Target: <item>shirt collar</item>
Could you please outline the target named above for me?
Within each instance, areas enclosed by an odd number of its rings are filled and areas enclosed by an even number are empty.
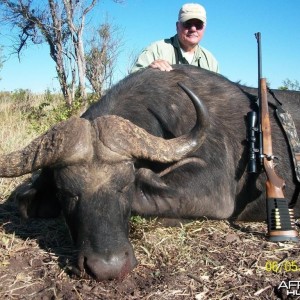
[[[174,39],[173,38],[174,43],[173,41],[173,46],[179,50],[180,52],[181,50],[181,49],[179,41],[178,34],[177,34],[173,37]],[[201,58],[203,55],[201,48],[198,44],[195,52],[195,57]]]

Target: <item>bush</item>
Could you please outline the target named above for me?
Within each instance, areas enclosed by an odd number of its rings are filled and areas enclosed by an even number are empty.
[[[67,119],[74,115],[80,115],[81,112],[85,107],[80,98],[75,101],[71,107],[67,106],[62,94],[51,93],[49,89],[43,94],[36,94],[28,90],[19,89],[13,92],[0,92],[0,114],[2,129],[4,129],[0,133],[4,137],[9,136],[11,141],[7,147],[5,145],[2,150],[10,149],[13,142],[12,136],[14,135],[8,132],[10,126],[19,127],[13,129],[18,132],[18,141],[15,143],[23,147],[24,143],[19,141],[23,136],[23,139],[32,138],[45,132],[52,126],[57,123]],[[89,97],[89,103],[95,101],[92,94]]]

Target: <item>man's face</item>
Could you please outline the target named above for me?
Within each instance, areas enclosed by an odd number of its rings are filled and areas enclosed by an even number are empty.
[[[201,20],[195,19],[191,19],[183,23],[179,22],[176,23],[177,31],[177,32],[181,46],[184,50],[190,50],[198,44],[202,38],[205,30],[205,25]]]

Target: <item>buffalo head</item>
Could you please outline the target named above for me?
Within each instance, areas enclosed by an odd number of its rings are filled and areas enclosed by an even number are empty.
[[[81,118],[74,117],[57,125],[41,136],[36,139],[23,149],[0,157],[0,177],[15,177],[41,169],[49,171],[52,176],[46,179],[53,182],[53,189],[47,197],[51,194],[50,201],[58,202],[62,210],[73,240],[78,250],[78,267],[81,271],[90,274],[98,280],[119,279],[123,277],[135,267],[136,261],[133,250],[128,238],[128,225],[135,188],[136,171],[134,165],[137,160],[147,160],[168,163],[180,160],[199,148],[205,139],[205,131],[208,126],[208,116],[207,111],[203,104],[191,91],[181,84],[182,88],[193,102],[197,116],[196,124],[190,132],[174,139],[167,140],[151,135],[143,129],[120,117],[112,115],[103,116],[91,121]],[[39,193],[33,183],[19,196],[21,213],[26,217],[33,202],[40,202]]]

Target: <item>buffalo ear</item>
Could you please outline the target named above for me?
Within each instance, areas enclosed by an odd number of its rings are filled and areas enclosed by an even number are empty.
[[[91,159],[93,155],[92,133],[90,121],[76,117],[73,117],[52,127],[49,131],[35,139],[27,146],[21,150],[6,155],[0,156],[0,177],[15,177],[30,173],[44,167],[51,166],[72,164]]]
[[[37,209],[36,205],[33,205],[34,201],[33,201],[37,193],[36,189],[29,187],[26,186],[27,189],[20,192],[16,195],[16,199],[18,204],[19,212],[22,218],[25,219],[36,216],[37,212],[36,214]]]

